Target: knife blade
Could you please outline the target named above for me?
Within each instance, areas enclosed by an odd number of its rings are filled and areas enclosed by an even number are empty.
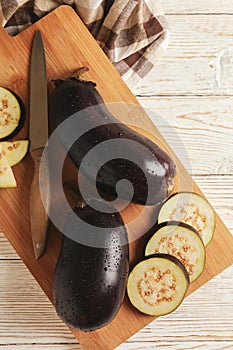
[[[34,170],[30,193],[30,215],[31,233],[35,257],[38,260],[44,253],[46,249],[47,232],[49,219],[47,214],[49,205],[49,178],[48,161],[46,166],[43,162],[43,171],[40,170],[42,155],[43,159],[47,159],[43,154],[44,150],[46,144],[48,140],[48,107],[46,63],[43,42],[41,33],[38,29],[35,34],[32,45],[30,64],[30,120],[29,127],[30,149],[30,154],[33,161]],[[43,202],[41,195],[42,190],[43,192]]]

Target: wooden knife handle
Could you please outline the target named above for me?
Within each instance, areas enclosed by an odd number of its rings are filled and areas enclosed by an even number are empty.
[[[31,233],[36,260],[45,252],[46,246],[47,237],[47,233],[49,218],[47,212],[49,209],[49,204],[50,192],[49,179],[48,156],[44,152],[43,159],[43,166],[40,170],[41,161],[44,148],[42,148],[31,151],[31,157],[33,161],[34,165],[34,172],[30,192],[30,213]],[[41,196],[41,191],[43,191],[43,202]]]

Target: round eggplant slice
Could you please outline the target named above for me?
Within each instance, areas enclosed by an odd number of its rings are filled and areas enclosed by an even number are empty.
[[[199,235],[197,231],[190,226],[179,222],[166,222],[159,225],[158,226],[156,231],[147,244],[145,252],[145,256],[157,253],[163,253],[172,255],[176,257],[185,267],[189,275],[190,282],[192,282],[198,278],[203,271],[205,263],[205,248],[202,240]]]
[[[169,221],[179,221],[188,224],[196,229],[203,241],[205,246],[209,244],[213,236],[215,228],[215,213],[213,209],[206,199],[198,194],[190,192],[181,192],[175,194],[168,199],[163,205],[160,210],[158,218],[158,223]]]
[[[13,132],[17,127],[18,126],[21,114],[21,111],[19,103],[16,97],[8,90],[2,87],[0,87],[0,139],[1,139],[13,133]]]
[[[176,257],[166,254],[155,254],[145,258],[134,267],[129,276],[127,286],[127,290],[128,296],[132,304],[140,311],[148,315],[157,316],[168,314],[175,310],[181,303],[185,295],[189,285],[189,276],[185,268]]]

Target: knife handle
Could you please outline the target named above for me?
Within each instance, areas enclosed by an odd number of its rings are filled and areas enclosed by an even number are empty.
[[[31,157],[33,161],[34,165],[34,170],[32,182],[30,192],[30,214],[31,232],[33,244],[34,251],[36,259],[37,259],[44,253],[46,248],[47,234],[49,218],[47,212],[49,209],[50,188],[49,183],[49,168],[48,155],[45,153],[43,156],[43,166],[40,171],[41,160],[44,149],[42,148],[31,151]],[[43,203],[41,196],[41,191],[43,191]]]

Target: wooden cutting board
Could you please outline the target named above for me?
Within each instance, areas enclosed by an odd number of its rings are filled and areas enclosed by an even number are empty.
[[[102,51],[82,23],[72,8],[66,6],[62,6],[15,37],[10,37],[0,28],[0,85],[15,91],[24,103],[26,109],[24,126],[14,139],[28,139],[28,132],[29,62],[32,39],[36,29],[40,29],[42,33],[45,47],[49,79],[67,76],[78,67],[88,66],[91,70],[86,74],[86,78],[97,82],[97,88],[106,102],[124,102],[136,104],[130,107],[128,113],[116,116],[123,122],[137,123],[144,130],[139,129],[158,143],[171,155],[177,164],[178,176],[176,181],[175,190],[192,190],[200,193],[199,189],[176,157],[170,149],[144,111],[137,107],[138,102],[105,56]],[[14,172],[19,186],[15,189],[0,189],[0,205],[1,209],[0,228],[4,233],[51,301],[52,299],[52,283],[54,270],[60,246],[60,237],[54,226],[50,228],[47,253],[39,261],[35,261],[33,251],[30,233],[29,216],[29,191],[32,178],[32,163],[28,155],[20,164],[14,167]],[[105,350],[113,349],[154,319],[138,312],[132,307],[126,297],[124,302],[117,316],[111,324],[97,331],[88,333],[72,330],[72,331],[85,350],[90,350],[100,349]],[[216,232],[211,243],[207,248],[207,258],[204,272],[200,278],[190,286],[188,294],[194,291],[233,263],[233,238],[217,215]],[[142,256],[143,248],[147,237],[145,236],[130,244],[131,264]],[[141,223],[135,230],[144,231],[150,227],[150,223],[157,209],[153,207],[149,207],[142,218]],[[140,213],[141,206],[131,204],[123,213],[124,220],[128,222]],[[71,171],[66,171],[68,180],[74,182],[75,175],[70,176]],[[67,163],[66,167],[73,170],[72,165]],[[130,237],[136,232],[129,232]]]

